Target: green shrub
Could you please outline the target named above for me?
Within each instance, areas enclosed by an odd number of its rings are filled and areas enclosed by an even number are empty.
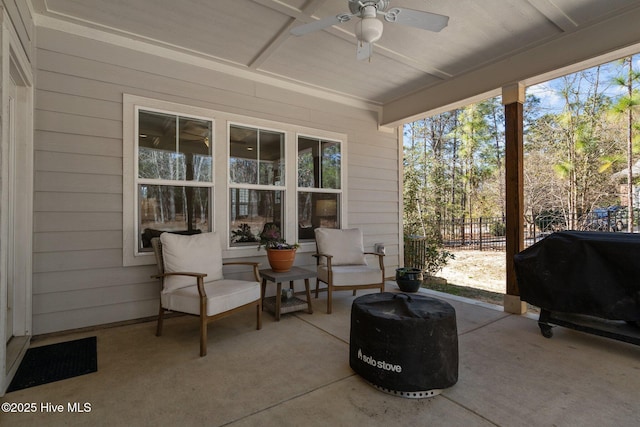
[[[505,236],[506,234],[506,224],[502,221],[494,221],[491,225],[490,229],[493,236]]]
[[[404,261],[405,267],[410,267],[422,269],[427,276],[432,276],[439,272],[447,264],[449,260],[455,258],[455,255],[444,249],[437,239],[430,239],[427,237],[409,236],[405,236],[404,241]]]

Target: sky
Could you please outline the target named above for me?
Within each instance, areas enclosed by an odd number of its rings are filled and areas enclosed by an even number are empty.
[[[526,95],[534,94],[541,99],[540,107],[541,113],[560,113],[564,107],[565,103],[559,93],[564,84],[562,77],[551,80],[535,85],[526,88]],[[618,60],[601,65],[600,71],[599,86],[604,90],[607,95],[614,99],[623,94],[624,88],[614,83],[614,78],[622,74],[621,66]],[[633,55],[634,70],[640,73],[640,54]],[[594,68],[583,70],[584,73],[595,75]],[[409,144],[409,137],[405,135],[404,144]],[[640,82],[638,82],[637,86],[640,91]]]
[[[559,90],[563,85],[563,77],[532,86],[526,88],[526,94],[534,94],[541,99],[541,107],[549,112],[557,112],[561,111],[564,105],[564,101],[559,94]],[[605,93],[611,97],[616,98],[623,94],[624,89],[613,82],[614,78],[622,74],[621,66],[618,60],[602,65],[600,71],[600,87],[605,89]],[[640,72],[640,54],[633,56],[634,69]],[[594,68],[583,71],[588,72],[595,70]],[[640,83],[636,85],[640,87]]]

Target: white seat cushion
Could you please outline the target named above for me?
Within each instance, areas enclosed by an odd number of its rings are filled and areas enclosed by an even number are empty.
[[[161,233],[161,239],[165,273],[174,272],[187,272],[208,274],[204,281],[210,282],[223,279],[222,252],[219,238],[216,233],[205,233],[188,236],[166,233]],[[164,279],[164,290],[169,291],[192,285],[196,282],[193,277],[181,276],[169,276]]]
[[[333,283],[334,287],[357,285],[382,283],[382,273],[380,269],[366,266],[367,265],[346,265],[344,266],[332,266],[333,278]],[[318,266],[318,278],[328,284],[328,270],[327,266]]]
[[[315,233],[318,252],[323,254],[332,255],[332,265],[366,265],[366,261],[364,253],[363,236],[360,229],[339,229],[317,228]],[[321,258],[321,263],[325,264],[325,258]]]
[[[215,315],[258,300],[261,298],[260,283],[240,280],[224,279],[211,282],[206,282],[204,285],[207,296],[207,316]],[[183,287],[170,291],[163,291],[161,295],[162,306],[166,309],[170,310],[199,315],[200,311],[200,298],[196,284],[188,287]],[[190,278],[193,285],[195,278]]]

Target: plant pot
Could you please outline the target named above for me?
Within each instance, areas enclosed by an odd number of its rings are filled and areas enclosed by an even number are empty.
[[[268,260],[272,270],[275,272],[286,272],[290,270],[295,260],[296,249],[267,249],[267,254]]]
[[[421,286],[423,281],[423,272],[421,269],[413,268],[397,268],[396,271],[396,282],[401,291],[410,293],[417,292]]]

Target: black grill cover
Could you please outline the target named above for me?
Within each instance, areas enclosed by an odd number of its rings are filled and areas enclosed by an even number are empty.
[[[352,305],[350,343],[350,366],[354,371],[373,384],[392,391],[409,392],[425,391],[446,388],[456,384],[458,377],[458,343],[455,310],[451,305],[443,301],[425,296],[390,293],[375,293],[356,298]]]
[[[640,321],[640,236],[626,233],[586,232],[569,231],[554,233],[514,256],[515,268],[521,299],[541,308],[553,311],[587,315],[613,320]]]

